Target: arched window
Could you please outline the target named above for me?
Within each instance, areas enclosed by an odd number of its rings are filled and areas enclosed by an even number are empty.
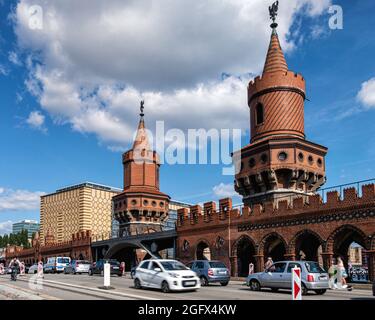
[[[259,125],[263,123],[264,121],[264,109],[263,104],[259,103],[256,106],[256,125]]]

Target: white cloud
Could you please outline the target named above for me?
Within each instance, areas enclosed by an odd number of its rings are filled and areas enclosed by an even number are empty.
[[[3,192],[0,193],[0,211],[11,211],[34,210],[38,210],[40,203],[40,197],[46,193],[38,191],[34,192],[26,190],[16,190],[4,188],[1,188]]]
[[[21,66],[22,64],[22,63],[19,58],[17,53],[13,51],[11,51],[10,53],[9,51],[8,57],[9,61],[18,66]]]
[[[207,0],[201,1],[179,0],[165,0],[161,2],[112,0],[104,2],[99,0],[83,1],[41,1],[43,12],[43,30],[29,29],[28,7],[35,2],[31,0],[21,0],[17,6],[13,19],[20,52],[25,51],[30,74],[25,83],[29,91],[36,96],[42,108],[48,112],[56,123],[68,123],[77,131],[95,134],[114,149],[131,141],[136,124],[139,100],[145,97],[148,126],[156,120],[164,119],[169,127],[188,128],[248,128],[248,113],[246,99],[246,87],[249,77],[243,75],[259,73],[262,69],[270,35],[268,16],[268,4],[273,1],[255,0]],[[298,12],[313,17],[323,14],[331,0],[291,0],[280,4],[278,33],[284,50],[288,52],[296,48],[293,39],[301,38],[290,29]],[[220,76],[222,72],[243,77],[231,76],[222,80]]]
[[[223,198],[226,197],[231,197],[238,196],[234,189],[234,185],[232,184],[228,184],[220,183],[220,184],[213,187],[213,191],[216,196],[219,197]]]
[[[4,65],[0,64],[0,75],[7,76],[9,73],[9,71]]]
[[[27,119],[26,118],[26,123],[31,127],[40,131],[45,132],[47,131],[46,127],[44,126],[45,120],[45,116],[39,111],[31,111],[29,115]]]
[[[12,232],[12,228],[13,222],[8,220],[9,221],[0,222],[0,235],[8,234]]]
[[[363,83],[362,84],[361,89],[357,95],[357,99],[363,104],[365,108],[369,109],[371,108],[375,108],[375,78],[371,78],[371,79]]]

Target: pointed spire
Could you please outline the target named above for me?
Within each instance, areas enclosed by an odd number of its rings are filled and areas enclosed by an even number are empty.
[[[137,132],[133,145],[133,149],[145,150],[147,151],[151,150],[144,121],[144,101],[140,101],[140,119],[138,127]]]
[[[276,2],[272,4],[269,8],[270,17],[273,23],[269,26],[272,28],[272,32],[269,46],[265,63],[263,73],[288,72],[288,67],[281,47],[276,29],[278,25],[275,21],[276,21],[276,17],[278,12],[278,6],[279,4],[277,0]]]

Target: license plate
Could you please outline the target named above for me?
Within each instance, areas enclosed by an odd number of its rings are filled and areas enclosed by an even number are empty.
[[[319,280],[327,280],[327,277],[326,276],[323,276],[319,277]]]
[[[118,269],[120,268],[118,267],[113,267],[113,269],[117,270]]]
[[[218,274],[226,274],[226,271],[219,271]]]
[[[195,281],[185,281],[185,285],[190,286],[191,284],[191,286],[195,285]]]

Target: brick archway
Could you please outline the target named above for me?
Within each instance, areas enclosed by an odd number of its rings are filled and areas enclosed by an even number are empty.
[[[197,260],[204,260],[206,259],[210,260],[212,256],[212,251],[211,246],[207,240],[205,239],[199,239],[194,249],[194,253],[196,261]],[[205,251],[206,249],[206,255],[208,250],[209,252],[209,257],[205,256]]]
[[[317,233],[309,229],[303,229],[295,234],[289,244],[289,255],[294,256],[296,260],[304,260],[317,261],[321,264],[323,264],[323,260],[321,256],[322,251],[325,250],[326,243],[321,236]]]
[[[236,262],[234,267],[235,269],[235,274],[241,277],[246,277],[249,273],[249,268],[250,262],[254,264],[255,269],[258,269],[256,265],[257,265],[256,261],[257,247],[255,242],[252,238],[247,235],[241,235],[235,242],[232,248],[232,257],[235,257]]]
[[[275,232],[271,232],[263,237],[258,246],[258,255],[265,257],[263,258],[272,257],[273,261],[277,261],[284,260],[285,255],[289,252],[288,244],[285,240],[279,233]]]
[[[359,244],[364,248],[368,250],[370,249],[371,245],[369,238],[366,235],[361,229],[355,226],[350,224],[345,225],[341,226],[333,231],[330,235],[327,240],[327,251],[333,252],[334,255],[339,253],[338,250],[341,246],[346,245],[348,241],[355,242]]]

